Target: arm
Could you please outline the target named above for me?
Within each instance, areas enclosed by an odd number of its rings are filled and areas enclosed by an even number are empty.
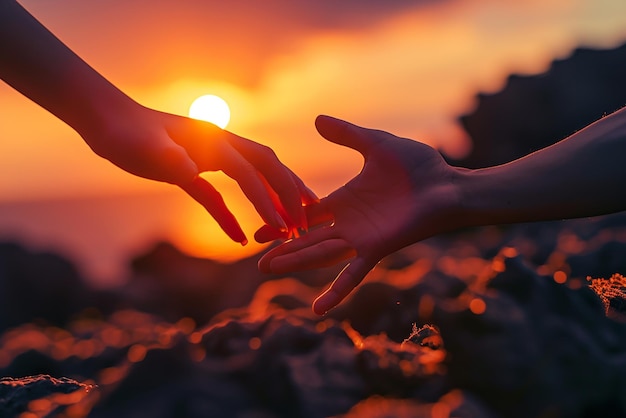
[[[600,215],[626,210],[626,196],[623,192],[626,182],[626,107],[599,120],[556,144],[504,165],[464,172],[458,187],[462,192],[462,209],[469,224],[480,225],[562,219]]]
[[[261,271],[279,273],[329,266],[348,259],[349,263],[329,287],[314,303],[314,312],[322,314],[342,301],[383,257],[406,246],[437,234],[469,226],[534,221],[600,215],[626,209],[626,196],[621,192],[626,182],[626,109],[622,109],[558,143],[510,163],[485,169],[473,170],[449,166],[437,151],[427,145],[382,132],[363,128],[329,117],[319,117],[316,122],[318,130],[326,139],[359,151],[365,159],[363,170],[349,182],[307,209],[311,231],[302,237],[288,241],[268,252],[258,263]],[[264,241],[287,236],[266,225],[256,233],[257,240]]]
[[[304,220],[301,204],[315,199],[298,178],[279,161],[272,150],[206,123],[160,112],[139,105],[98,73],[67,47],[16,2],[11,0],[0,0],[0,77],[14,88],[58,117],[78,132],[93,151],[126,171],[145,178],[177,184],[207,209],[234,240],[245,243],[245,237],[234,218],[224,204],[218,192],[197,174],[203,171],[222,170],[237,181],[264,220],[275,227],[284,229],[286,223],[300,225]],[[290,217],[287,223],[278,213],[271,194],[277,194]],[[260,174],[268,181],[261,181]]]

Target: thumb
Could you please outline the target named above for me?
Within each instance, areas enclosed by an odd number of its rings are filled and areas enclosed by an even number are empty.
[[[350,294],[355,287],[363,280],[370,270],[375,267],[376,262],[360,257],[356,257],[340,272],[329,288],[320,295],[313,303],[313,311],[320,316],[324,314],[337,305]]]
[[[368,130],[342,120],[328,116],[321,115],[316,118],[315,124],[318,131],[324,138],[332,142],[357,150],[364,156],[367,154],[371,146],[374,142],[373,136],[368,134]]]

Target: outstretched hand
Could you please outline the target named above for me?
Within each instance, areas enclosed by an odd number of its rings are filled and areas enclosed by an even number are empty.
[[[383,257],[406,246],[441,232],[454,229],[454,211],[458,199],[454,184],[456,169],[447,164],[438,151],[427,145],[408,139],[400,138],[385,132],[363,128],[326,116],[319,116],[316,121],[318,132],[329,141],[355,149],[364,156],[363,170],[345,185],[318,202],[306,206],[307,220],[311,230],[303,236],[290,240],[271,250],[258,262],[260,270],[267,273],[280,273],[331,266],[347,259],[351,260],[328,288],[314,301],[313,310],[318,314],[323,314],[338,304],[355,288]],[[256,232],[255,238],[260,242],[289,237],[286,233],[267,224]]]
[[[222,170],[225,174],[236,180],[244,193],[253,204],[263,220],[277,230],[285,230],[306,224],[303,205],[318,201],[316,197],[293,172],[281,163],[270,148],[225,131],[210,123],[156,111],[133,103],[122,118],[116,117],[102,129],[102,123],[95,129],[86,129],[80,132],[84,139],[95,152],[125,170],[141,177],[172,183],[179,186],[204,207],[216,220],[230,238],[245,245],[247,240],[236,219],[226,206],[219,192],[198,174],[202,172]]]
[[[279,161],[271,149],[220,129],[212,124],[156,111],[142,106],[131,99],[92,68],[47,29],[17,2],[0,0],[0,78],[62,120],[78,132],[93,151],[125,170],[139,176],[178,185],[205,207],[232,239],[243,244],[247,242],[246,237],[219,194],[208,182],[199,176],[200,172],[221,170],[237,181],[264,221],[282,231],[305,225],[306,221],[302,205],[318,200],[292,172]]]

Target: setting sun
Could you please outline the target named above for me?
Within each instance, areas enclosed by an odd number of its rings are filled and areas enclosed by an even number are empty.
[[[214,124],[223,129],[226,127],[230,119],[230,110],[228,104],[220,97],[213,95],[203,95],[194,100],[189,109],[189,116],[192,118],[206,121]]]

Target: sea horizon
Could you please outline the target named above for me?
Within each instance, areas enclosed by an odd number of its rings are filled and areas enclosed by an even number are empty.
[[[62,197],[0,201],[0,241],[17,243],[34,252],[51,252],[67,258],[76,266],[80,274],[91,284],[97,287],[113,287],[123,284],[130,275],[129,265],[132,259],[148,251],[158,242],[169,242],[189,254],[213,259],[222,262],[233,262],[257,252],[263,248],[258,244],[252,243],[244,249],[238,243],[229,243],[212,218],[198,205],[177,189],[170,191],[69,197]],[[188,234],[189,229],[194,229],[196,223],[198,231],[207,230],[206,234]],[[247,230],[246,234],[251,235],[253,231]]]

